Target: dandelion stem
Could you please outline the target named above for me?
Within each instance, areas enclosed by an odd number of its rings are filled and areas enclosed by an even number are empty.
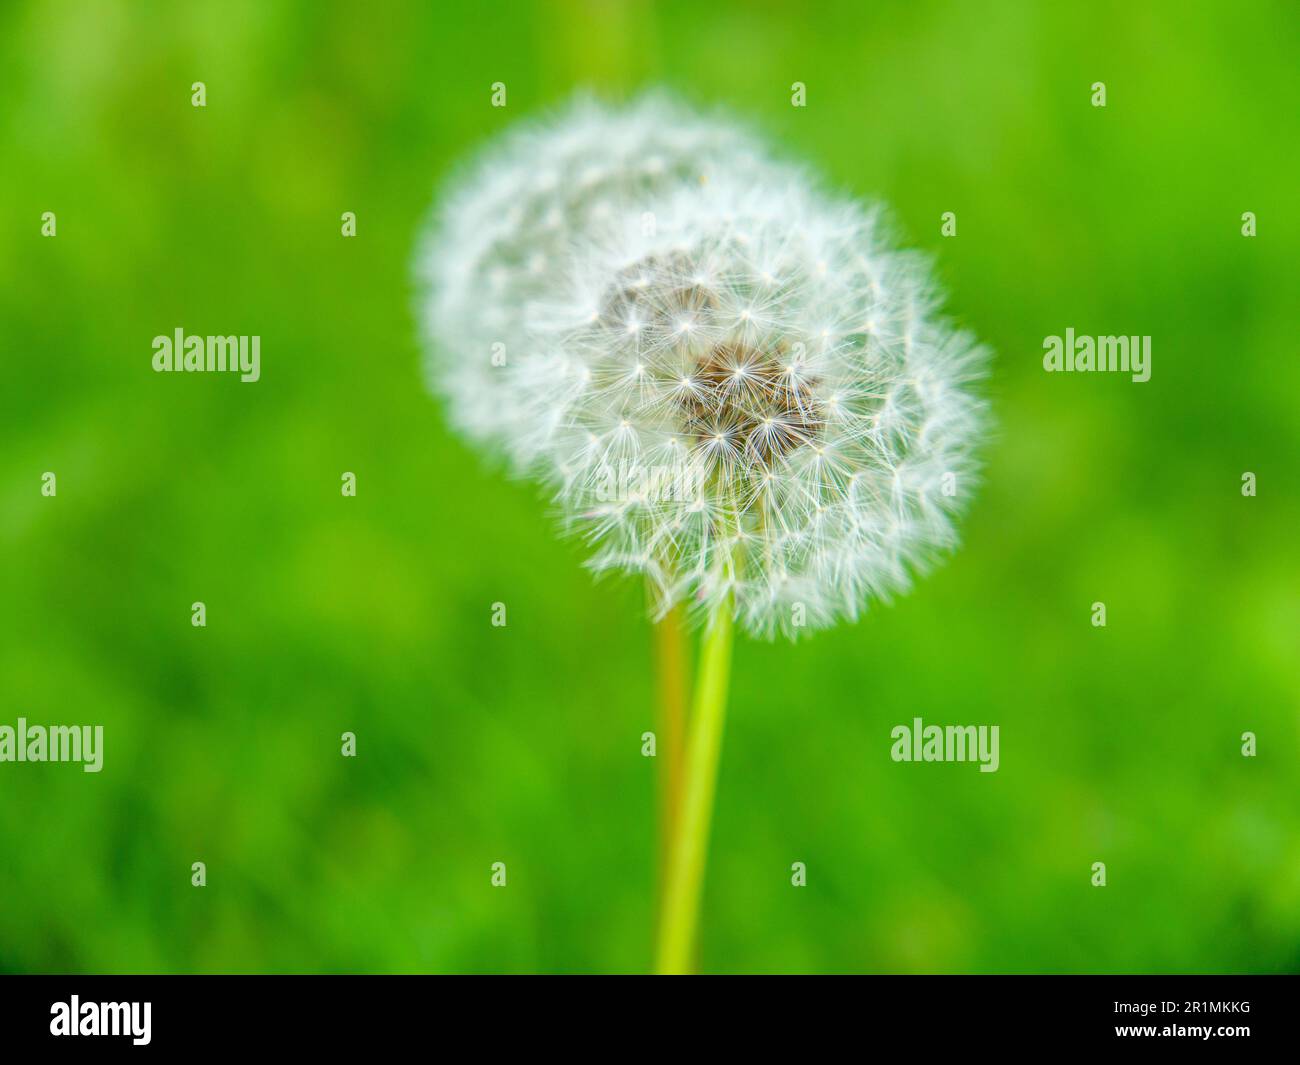
[[[656,971],[662,974],[682,974],[692,972],[699,912],[727,697],[732,643],[731,603],[725,602],[717,609],[703,638],[693,710],[685,758],[682,802],[671,828],[663,906],[661,910]]]
[[[672,830],[681,802],[684,743],[687,714],[686,660],[682,611],[675,605],[655,625],[657,689],[657,757],[659,801],[659,869],[658,874],[659,912],[663,910],[663,896]]]

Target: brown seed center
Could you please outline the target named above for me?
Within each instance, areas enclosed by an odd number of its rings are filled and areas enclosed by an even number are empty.
[[[684,388],[680,403],[686,419],[686,431],[701,442],[724,442],[727,452],[743,457],[743,462],[770,467],[774,462],[817,437],[824,424],[823,414],[811,391],[815,382],[800,372],[796,362],[784,367],[772,354],[737,342],[717,345],[706,354]]]

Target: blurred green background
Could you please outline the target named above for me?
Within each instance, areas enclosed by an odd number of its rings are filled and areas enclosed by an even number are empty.
[[[0,723],[103,723],[105,769],[0,763],[0,968],[13,971],[645,971],[654,909],[655,762],[640,755],[640,734],[653,726],[651,635],[637,585],[591,581],[534,487],[510,481],[451,436],[421,377],[410,271],[414,245],[437,184],[458,157],[504,126],[589,85],[617,98],[654,83],[736,110],[850,194],[885,199],[911,242],[937,254],[952,313],[998,351],[988,390],[999,424],[961,552],[904,599],[808,641],[739,644],[704,909],[703,964],[708,971],[1058,972],[1300,970],[1300,628],[1297,208],[1300,25],[1293,4],[288,3],[6,3],[0,20]],[[151,372],[151,338],[180,326],[193,333],[262,335],[262,381]],[[1066,329],[1153,336],[1153,380],[1043,373],[1042,340]],[[891,762],[889,729],[911,720],[1001,725],[1001,770]],[[357,732],[358,758],[339,757],[342,731]],[[957,212],[958,237],[940,238],[941,212]],[[508,863],[508,888],[489,886],[492,862]],[[493,81],[507,83],[508,108],[488,106]],[[807,82],[807,108],[790,107],[791,82]],[[357,212],[357,238],[340,237],[341,212]],[[207,862],[208,887],[189,886],[193,861]],[[508,603],[508,627],[489,625],[492,602]],[[340,496],[342,471],[357,472],[358,497]],[[790,886],[791,862],[807,863],[808,887]],[[1092,862],[1107,862],[1108,887],[1090,886]],[[1257,213],[1259,237],[1241,236],[1242,211]],[[41,497],[42,472],[57,472],[58,497]],[[1242,471],[1258,474],[1258,497],[1242,498]],[[191,82],[206,82],[207,108],[191,107]],[[190,626],[193,601],[207,603],[207,628]],[[1245,730],[1258,734],[1258,757],[1240,755]],[[44,211],[57,213],[57,238],[40,236]],[[1107,602],[1108,627],[1089,624],[1096,600]]]

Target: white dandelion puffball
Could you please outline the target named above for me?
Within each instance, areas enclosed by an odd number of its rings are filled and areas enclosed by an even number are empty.
[[[420,258],[431,377],[458,429],[551,487],[564,519],[594,544],[593,569],[645,572],[664,611],[681,602],[703,616],[728,608],[752,634],[793,633],[857,615],[868,601],[907,588],[911,576],[956,542],[952,519],[969,494],[985,423],[982,403],[969,389],[987,361],[985,349],[935,316],[937,301],[925,258],[889,247],[876,209],[826,195],[804,170],[778,160],[749,132],[724,119],[701,116],[663,97],[647,97],[618,110],[583,100],[551,119],[509,130],[454,180]]]

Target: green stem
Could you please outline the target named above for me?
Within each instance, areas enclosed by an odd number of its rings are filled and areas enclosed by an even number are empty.
[[[683,777],[684,793],[671,830],[663,905],[660,920],[656,972],[663,974],[684,974],[692,970],[700,902],[727,699],[732,643],[731,603],[723,603],[714,615],[703,640]]]
[[[687,669],[681,608],[675,606],[655,625],[657,672],[657,718],[655,726],[658,739],[658,756],[656,760],[660,800],[659,830],[658,890],[661,907],[673,827],[682,793],[681,783],[686,731],[688,694],[685,674]]]

